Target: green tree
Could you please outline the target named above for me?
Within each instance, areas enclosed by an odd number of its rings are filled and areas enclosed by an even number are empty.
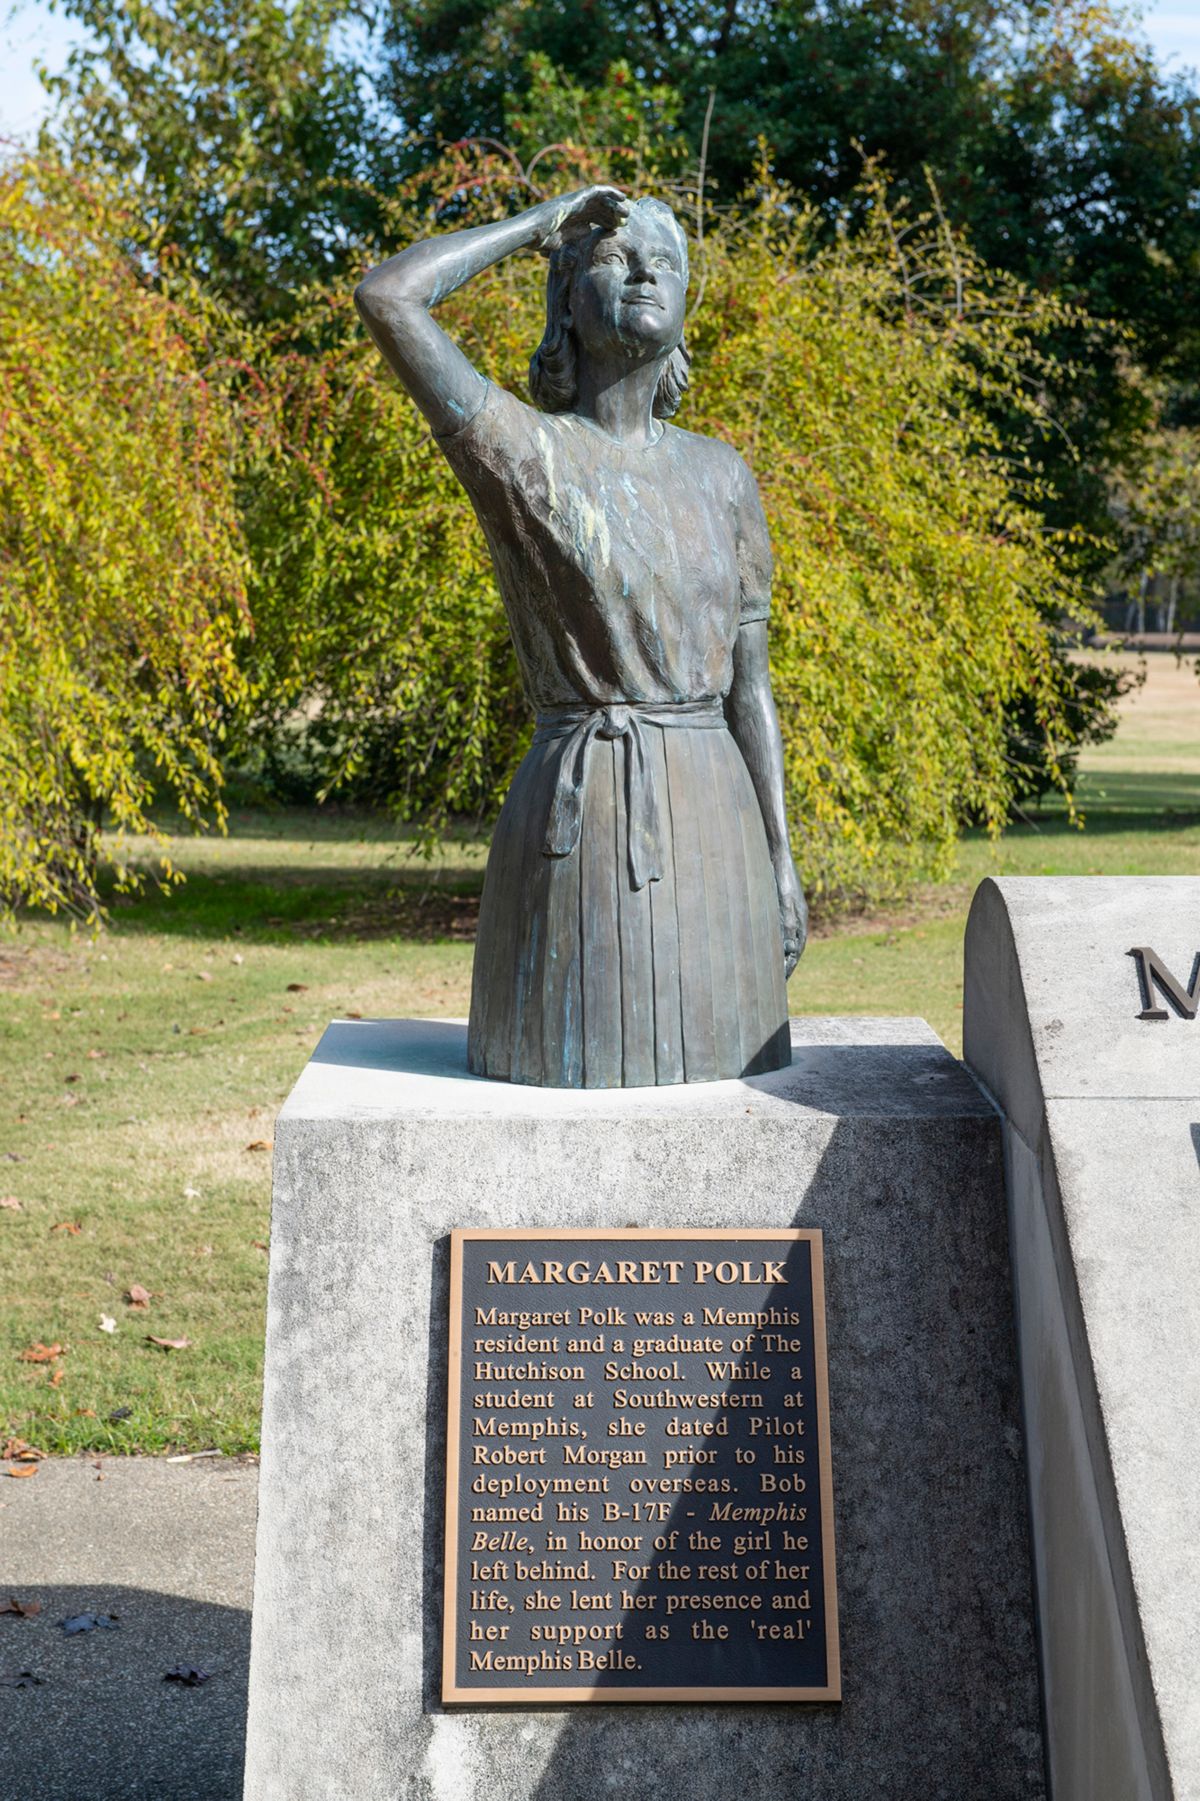
[[[296,289],[342,272],[350,243],[379,226],[380,210],[372,180],[381,152],[362,69],[350,50],[359,9],[325,0],[64,0],[64,10],[90,34],[72,53],[65,73],[48,83],[60,102],[49,133],[76,165],[119,174],[136,182],[138,205],[131,227],[137,243],[157,254],[170,244],[182,250],[210,290],[257,317],[288,310]]]
[[[703,168],[726,202],[742,189],[765,137],[779,178],[816,204],[828,227],[851,212],[865,157],[882,159],[896,196],[925,203],[930,174],[951,223],[966,231],[985,260],[1078,302],[1091,317],[1118,323],[1122,341],[1062,325],[1044,381],[1058,433],[1038,447],[1052,477],[1043,503],[1054,524],[1084,523],[1098,540],[1109,526],[1107,471],[1123,462],[1147,421],[1140,386],[1126,378],[1131,362],[1181,382],[1200,383],[1200,96],[1182,80],[1164,75],[1116,0],[787,0],[772,6],[746,0],[392,0],[360,9],[344,0],[217,0],[63,0],[90,35],[55,86],[61,105],[53,130],[75,161],[129,174],[139,183],[139,249],[177,244],[210,288],[256,318],[285,315],[306,283],[344,279],[363,238],[384,243],[385,195],[400,172],[420,173],[432,139],[489,138],[514,149],[535,186],[549,186],[559,165],[538,151],[563,139],[591,146],[594,162],[630,179],[642,168]],[[374,19],[383,22],[379,66],[365,34]],[[1024,447],[1019,411],[1006,425]]]
[[[149,814],[155,801],[173,803],[192,824],[220,817],[220,757],[226,716],[244,694],[234,643],[245,628],[244,559],[231,482],[234,444],[228,411],[208,385],[192,347],[204,322],[201,308],[157,294],[118,247],[130,224],[112,198],[45,158],[0,163],[0,344],[0,913],[24,903],[96,915],[95,835],[102,822],[116,828],[118,863],[126,834],[146,834],[162,843]]]
[[[693,167],[703,146],[707,171],[726,200],[741,191],[765,137],[778,176],[836,220],[852,202],[866,156],[881,159],[896,194],[924,204],[930,172],[950,220],[968,233],[983,260],[1076,301],[1095,318],[1119,322],[1127,338],[1121,360],[1109,341],[1063,328],[1048,381],[1061,436],[1042,450],[1055,469],[1053,518],[1104,527],[1106,466],[1119,459],[1143,420],[1138,391],[1122,378],[1129,356],[1151,369],[1200,375],[1200,97],[1186,81],[1162,73],[1123,8],[1093,0],[785,0],[769,6],[750,0],[390,0],[387,83],[392,104],[408,125],[446,139],[482,134],[511,143],[533,142],[546,104],[547,65],[557,71],[564,92],[605,91],[615,66],[629,66],[675,120]],[[641,111],[627,129],[643,130]]]
[[[557,158],[564,157],[573,169],[579,169],[582,146],[591,147],[596,168],[617,172],[637,187],[644,171],[683,173],[690,155],[687,139],[679,129],[680,97],[675,88],[644,82],[623,58],[608,65],[601,81],[591,86],[568,78],[542,53],[533,53],[524,68],[521,94],[506,95],[507,144],[524,162],[531,182],[545,163],[541,184],[552,178]]]
[[[893,183],[912,196],[924,193],[924,170],[932,170],[953,221],[967,228],[983,258],[1031,279],[1085,290],[1096,313],[1132,320],[1152,355],[1174,357],[1182,334],[1197,347],[1195,256],[1200,234],[1194,199],[1200,180],[1200,97],[1186,80],[1161,73],[1126,8],[1101,0],[820,0],[788,0],[768,7],[749,0],[502,0],[392,0],[387,31],[389,97],[406,124],[446,139],[481,133],[516,143],[522,115],[551,65],[576,87],[601,90],[613,66],[631,67],[665,107],[674,94],[678,125],[696,158],[707,118],[707,165],[723,195],[738,193],[754,168],[760,139],[769,142],[777,175],[822,207],[845,200],[858,186],[864,154],[882,159]]]

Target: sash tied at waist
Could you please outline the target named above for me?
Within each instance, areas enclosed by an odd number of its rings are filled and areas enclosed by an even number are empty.
[[[556,779],[543,849],[545,856],[565,857],[575,849],[580,837],[588,750],[595,738],[625,741],[626,805],[630,877],[635,890],[663,876],[662,814],[654,767],[647,755],[644,727],[722,729],[727,721],[719,698],[677,703],[624,703],[601,706],[564,706],[539,713],[533,744],[566,739]]]

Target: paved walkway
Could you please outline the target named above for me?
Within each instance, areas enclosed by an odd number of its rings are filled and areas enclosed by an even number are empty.
[[[0,1687],[0,1794],[16,1801],[241,1801],[257,1472],[256,1466],[213,1458],[176,1466],[157,1459],[104,1458],[99,1473],[93,1460],[48,1460],[32,1479],[0,1479],[0,1598],[43,1604],[35,1620],[0,1614],[0,1676],[28,1669],[44,1679],[41,1687]],[[66,1636],[56,1622],[81,1613],[118,1615],[120,1627]],[[181,1664],[220,1672],[194,1689],[163,1680],[164,1672]]]

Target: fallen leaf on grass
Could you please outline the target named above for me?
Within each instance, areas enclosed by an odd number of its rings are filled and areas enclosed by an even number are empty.
[[[24,1461],[38,1461],[46,1458],[46,1453],[32,1446],[24,1440],[11,1435],[7,1440],[0,1454],[4,1459]]]
[[[59,1387],[65,1377],[65,1367],[60,1365],[53,1370],[49,1376],[49,1385],[54,1388]]]
[[[176,1682],[186,1686],[200,1686],[221,1671],[207,1671],[194,1666],[178,1665],[164,1674],[163,1680]]]
[[[9,1195],[5,1196],[0,1196],[0,1209],[16,1211],[22,1210],[22,1204],[18,1197],[14,1195]]]
[[[83,1228],[79,1222],[67,1221],[60,1221],[50,1228],[50,1234],[65,1233],[74,1236],[79,1236]]]
[[[343,1017],[350,1020],[363,1020],[363,1014],[359,1011],[348,1010],[344,1013]]]
[[[36,1475],[40,1466],[36,1463],[24,1462],[10,1466],[5,1473],[8,1477],[17,1478],[30,1477]]]
[[[18,1355],[18,1360],[31,1363],[45,1363],[52,1362],[65,1354],[65,1347],[59,1342],[48,1346],[40,1341],[36,1341]]]
[[[299,982],[292,982],[287,985],[286,991],[290,993],[301,993],[308,991],[308,984]]]
[[[248,1152],[255,1152],[268,1151],[272,1149],[272,1142],[264,1139],[258,1139],[251,1142],[245,1147]]]
[[[267,1242],[256,1240],[252,1241],[252,1247],[265,1252],[269,1252],[269,1246]]]
[[[146,1342],[167,1350],[180,1350],[191,1348],[191,1341],[185,1337],[174,1339],[163,1338],[152,1335],[146,1335]]]
[[[0,1675],[0,1686],[19,1688],[31,1687],[44,1684],[45,1679],[28,1670],[24,1670],[17,1672]]]
[[[102,1050],[96,1048],[88,1049],[87,1056],[89,1060],[98,1060],[103,1058],[105,1054]]]
[[[61,1103],[65,1106],[74,1107],[80,1104],[81,1097],[73,1094],[67,1094],[60,1097]]]
[[[23,1618],[35,1618],[42,1612],[42,1602],[34,1600],[26,1603],[11,1595],[7,1601],[0,1602],[0,1615],[8,1614]]]
[[[142,1285],[134,1283],[125,1293],[124,1298],[131,1309],[142,1310],[147,1310],[150,1304],[151,1294]]]
[[[210,971],[199,971],[197,977],[197,979],[203,982],[210,982],[214,979]]]
[[[70,1073],[64,1076],[64,1081],[69,1084],[77,1083],[81,1078],[78,1073]]]
[[[99,1319],[99,1329],[103,1332],[109,1334],[114,1334],[117,1330],[117,1324],[115,1318],[106,1315],[102,1313]]]
[[[184,1198],[191,1199],[200,1198],[201,1191],[191,1186],[187,1186],[183,1191]]]
[[[119,1618],[111,1614],[98,1614],[85,1613],[62,1620],[59,1624],[66,1635],[74,1635],[89,1632],[95,1629],[111,1629],[119,1626]]]

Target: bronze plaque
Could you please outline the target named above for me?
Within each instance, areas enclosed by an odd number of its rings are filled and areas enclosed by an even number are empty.
[[[486,1703],[745,1701],[834,1701],[840,1698],[821,1232],[816,1230],[458,1230],[452,1233],[443,1674],[443,1701]]]

